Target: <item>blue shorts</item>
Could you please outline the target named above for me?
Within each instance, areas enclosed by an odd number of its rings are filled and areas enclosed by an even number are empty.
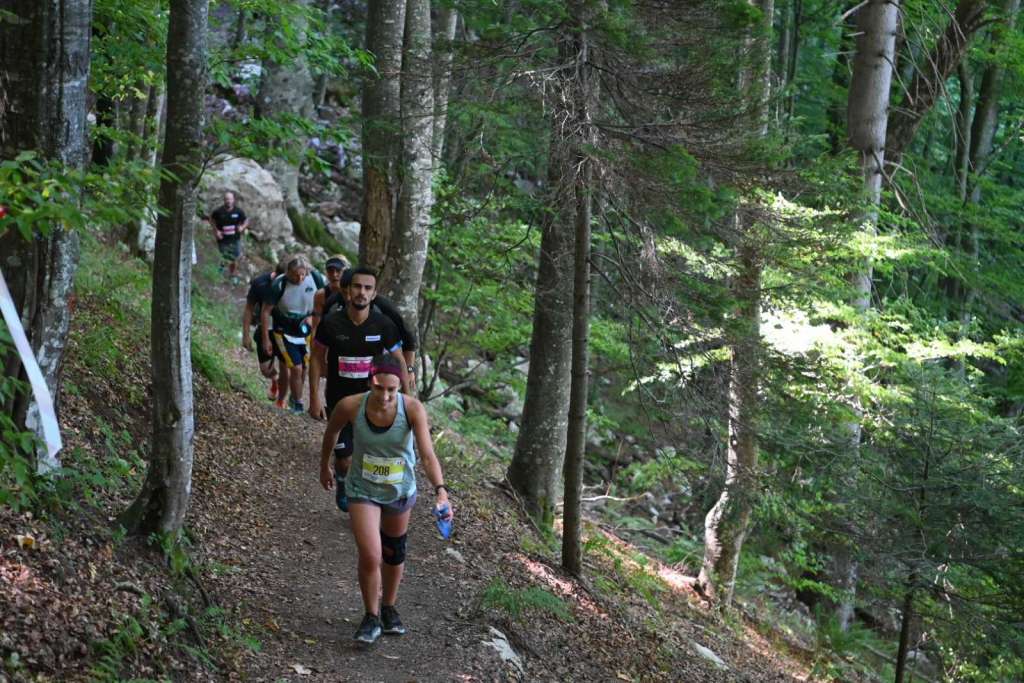
[[[390,503],[382,503],[366,498],[355,497],[349,498],[348,505],[359,504],[375,505],[381,509],[382,515],[389,516],[402,514],[412,509],[416,502],[418,494],[414,493],[409,497],[404,497]]]

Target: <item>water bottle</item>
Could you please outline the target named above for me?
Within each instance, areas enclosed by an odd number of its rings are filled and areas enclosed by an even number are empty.
[[[436,519],[436,526],[443,539],[447,540],[450,536],[452,531],[453,525],[452,519],[445,519],[450,508],[447,502],[433,509],[433,513]]]

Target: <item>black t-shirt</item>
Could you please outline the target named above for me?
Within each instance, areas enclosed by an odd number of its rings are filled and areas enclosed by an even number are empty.
[[[349,316],[346,308],[336,308],[325,315],[317,328],[315,340],[318,344],[327,347],[327,363],[324,371],[327,381],[325,395],[328,413],[332,410],[338,401],[345,397],[367,391],[370,366],[373,357],[387,351],[396,352],[402,348],[398,329],[385,315],[371,309],[368,318],[360,325],[354,324]]]
[[[239,230],[246,219],[246,215],[241,209],[236,206],[229,210],[224,204],[211,214],[211,218],[222,233],[224,237],[219,241],[237,241],[240,235]]]
[[[414,331],[406,325],[402,316],[393,302],[389,298],[377,294],[373,301],[373,309],[383,313],[397,327],[402,343],[402,350],[413,352],[417,350],[417,339]],[[323,311],[323,316],[336,307],[344,308],[345,302],[340,293],[332,292],[329,287],[325,287],[326,295]]]
[[[246,297],[247,303],[251,308],[253,312],[253,321],[254,325],[259,325],[263,302],[269,296],[269,292],[273,282],[272,271],[255,276],[250,282],[250,286]]]

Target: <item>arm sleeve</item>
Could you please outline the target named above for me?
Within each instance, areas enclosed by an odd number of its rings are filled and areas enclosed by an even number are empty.
[[[247,219],[247,217],[244,211],[240,209],[238,209],[239,219],[238,217],[239,224],[244,223]]]
[[[415,333],[412,329],[407,326],[403,318],[395,305],[390,299],[379,295],[374,299],[374,303],[380,310],[393,324],[398,332],[403,350],[414,352],[417,348],[417,341]]]

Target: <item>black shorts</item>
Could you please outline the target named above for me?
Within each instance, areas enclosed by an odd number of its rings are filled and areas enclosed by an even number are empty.
[[[261,330],[257,327],[253,334],[253,340],[255,345],[258,361],[261,365],[268,362],[272,361],[274,357],[273,353],[269,355],[265,352],[263,345]]]
[[[237,238],[233,239],[224,239],[218,242],[218,246],[222,259],[229,261],[236,261],[241,255],[241,243],[240,239]]]
[[[334,454],[336,458],[350,458],[353,452],[353,427],[351,423],[347,423],[343,428],[340,434],[337,442],[334,448]],[[330,413],[327,414],[329,418]]]

